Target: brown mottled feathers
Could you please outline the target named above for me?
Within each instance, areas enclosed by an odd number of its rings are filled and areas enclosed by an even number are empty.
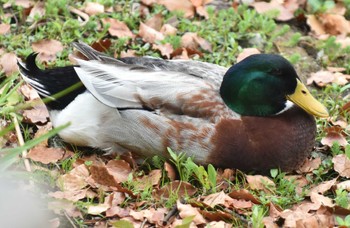
[[[267,173],[270,169],[278,167],[285,171],[291,171],[300,165],[310,152],[313,146],[316,130],[315,119],[300,108],[295,106],[291,109],[279,115],[271,117],[242,117],[242,120],[224,119],[219,122],[216,127],[216,133],[212,138],[212,143],[216,146],[208,158],[206,162],[223,167],[235,167],[244,171],[250,171],[254,170]]]

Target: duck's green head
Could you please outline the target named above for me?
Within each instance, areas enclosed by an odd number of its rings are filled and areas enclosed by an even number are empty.
[[[328,113],[327,109],[311,95],[307,88],[300,80],[293,66],[284,58],[278,55],[268,54],[256,54],[248,57],[231,67],[225,74],[220,90],[221,96],[228,107],[237,113],[247,116],[271,116],[279,113],[287,108],[290,101],[301,107],[307,112],[313,115],[321,117],[327,117]]]

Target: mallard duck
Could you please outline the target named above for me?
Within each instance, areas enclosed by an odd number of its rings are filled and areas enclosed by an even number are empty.
[[[21,75],[43,97],[52,99],[46,104],[54,127],[70,122],[70,126],[59,133],[60,137],[66,142],[78,145],[99,148],[107,152],[119,152],[131,151],[142,157],[157,155],[168,157],[167,147],[179,152],[185,152],[200,164],[212,164],[217,167],[236,168],[245,171],[267,172],[273,168],[279,168],[285,171],[295,170],[310,153],[314,144],[316,128],[314,117],[328,117],[327,109],[313,97],[301,81],[292,65],[283,56],[272,54],[257,54],[248,57],[228,69],[214,64],[189,60],[166,60],[149,57],[132,57],[116,59],[99,52],[84,43],[73,43],[74,47],[89,60],[77,59],[77,65],[43,70],[39,69],[35,63],[36,54],[29,55],[26,60],[26,64],[19,64]],[[61,97],[55,99],[54,94],[81,82],[83,86]]]

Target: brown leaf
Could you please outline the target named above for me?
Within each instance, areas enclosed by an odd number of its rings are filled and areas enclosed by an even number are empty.
[[[6,24],[2,23],[0,25],[0,35],[2,35],[6,34],[10,32],[10,28],[11,28],[10,24]]]
[[[334,186],[337,180],[337,178],[334,178],[334,179],[327,181],[325,181],[318,185],[312,188],[309,193],[315,192],[318,193],[323,194],[329,190],[332,186]]]
[[[250,201],[256,204],[260,204],[260,201],[253,195],[247,190],[245,189],[242,189],[238,190],[234,190],[230,193],[229,194],[230,197],[236,199],[241,199]]]
[[[32,109],[26,110],[23,112],[24,122],[28,123],[37,124],[43,124],[47,123],[49,118],[49,114],[47,109],[45,105],[41,104],[43,105],[37,105]]]
[[[106,213],[106,217],[112,217],[117,216],[121,218],[129,216],[130,212],[130,209],[128,208],[123,208],[119,206],[113,206],[107,210]]]
[[[194,49],[198,49],[198,47],[200,47],[204,50],[211,52],[212,50],[211,44],[207,41],[204,39],[200,37],[195,33],[190,32],[186,32],[181,38],[181,46],[185,48]]]
[[[132,171],[130,164],[123,160],[111,160],[107,163],[106,167],[108,171],[108,173],[112,175],[117,182],[118,183],[123,182],[127,180],[129,175]]]
[[[85,12],[89,15],[94,15],[104,13],[104,5],[101,4],[96,2],[87,2],[84,7],[83,10]]]
[[[2,55],[0,59],[0,69],[8,76],[16,72],[18,72],[17,60],[17,56],[13,53],[6,53]]]
[[[35,2],[30,0],[15,0],[13,3],[14,5],[19,6],[25,8],[29,8],[35,4]]]
[[[107,186],[112,186],[116,187],[118,186],[118,182],[115,180],[114,176],[109,173],[106,166],[104,165],[91,165],[89,170],[90,170],[92,176],[91,176],[94,181],[99,184]]]
[[[275,187],[275,186],[274,182],[267,177],[266,176],[256,175],[246,175],[246,179],[248,183],[250,188],[253,190],[262,190],[270,192],[269,188],[270,189],[274,189]]]
[[[306,159],[302,166],[296,171],[299,173],[309,173],[316,169],[320,166],[321,162],[322,162],[320,157],[318,157],[314,159]]]
[[[273,0],[271,0],[269,3],[265,2],[255,2],[251,4],[255,9],[258,13],[266,13],[273,10],[278,10],[279,12],[279,13],[276,19],[282,21],[287,21],[293,19],[294,17],[293,13],[295,13],[290,9],[286,8],[283,4],[283,1]]]
[[[59,191],[49,193],[49,196],[53,197],[57,199],[65,199],[74,202],[80,201],[78,200],[85,198],[87,194],[87,190],[89,189],[81,189],[83,190],[69,191],[63,191],[65,192]]]
[[[209,19],[209,15],[205,7],[203,6],[197,6],[195,10],[197,14],[205,18],[205,19]]]
[[[102,203],[104,204],[92,205],[87,206],[87,214],[94,215],[98,215],[102,213],[107,211],[110,207],[109,205]]]
[[[39,16],[38,17],[40,18],[44,16],[46,12],[45,7],[45,2],[39,1],[38,1],[31,10],[29,16],[28,16],[26,21],[29,22],[33,22],[35,17]]]
[[[319,17],[318,18],[322,24],[325,29],[326,33],[332,35],[341,35],[341,34],[345,35],[349,33],[350,33],[350,26],[349,21],[347,21],[343,15],[331,14],[321,14],[317,16]]]
[[[314,32],[316,36],[320,36],[321,35],[326,34],[326,33],[325,29],[321,23],[317,18],[316,15],[308,15],[307,18],[307,23],[310,27],[313,32]]]
[[[39,95],[38,95],[37,91],[30,86],[26,84],[22,84],[24,85],[21,85],[19,89],[22,94],[26,99],[27,100],[32,101],[36,99],[40,99]]]
[[[125,51],[127,52],[123,51],[120,53],[120,58],[131,57],[135,57],[136,55],[136,51],[134,50],[128,49],[130,50]]]
[[[50,200],[48,203],[48,209],[53,210],[56,214],[60,214],[60,211],[65,211],[69,217],[81,217],[82,219],[82,215],[81,213],[77,208],[77,207],[72,204],[74,203],[66,200]]]
[[[163,5],[170,11],[180,11],[184,12],[184,17],[189,18],[193,17],[195,12],[195,8],[191,2],[190,0],[175,0],[177,1],[169,0],[158,0],[157,4]]]
[[[156,43],[156,41],[160,41],[164,39],[165,38],[163,34],[150,27],[145,24],[141,22],[140,24],[139,31],[139,35],[142,37],[143,41],[150,43]]]
[[[34,51],[39,53],[38,57],[42,62],[47,61],[45,62],[53,61],[56,59],[56,55],[57,53],[62,51],[63,50],[63,46],[60,41],[49,39],[46,39],[42,40],[35,42],[32,43],[32,47]]]
[[[161,27],[160,31],[163,35],[168,36],[176,35],[177,33],[177,29],[171,25],[169,24],[165,24]]]
[[[338,172],[340,176],[350,178],[350,159],[344,154],[340,154],[333,157],[332,161],[334,165],[334,170]]]
[[[151,209],[147,209],[139,211],[130,210],[130,216],[137,220],[143,221],[143,220],[147,219],[147,221],[158,226],[162,226],[162,225],[164,218],[164,214],[168,211],[164,208],[159,208],[155,209],[153,208],[149,208]]]
[[[345,137],[342,132],[342,128],[339,126],[331,126],[333,127],[329,127],[325,130],[327,133],[327,135],[323,138],[321,139],[321,143],[330,147],[332,147],[335,142],[338,142],[340,146],[341,146],[345,147],[348,143]]]
[[[62,158],[64,154],[64,150],[60,148],[49,148],[41,146],[37,146],[37,147],[32,148],[27,155],[27,158],[29,158],[34,161],[40,162],[44,164],[54,163],[61,159]]]
[[[146,25],[152,28],[157,31],[160,31],[161,27],[162,29],[163,21],[163,17],[161,13],[157,13],[159,14],[156,14],[150,18],[145,22],[145,26]]]
[[[177,203],[177,207],[179,211],[179,216],[183,219],[190,216],[195,216],[193,220],[191,221],[193,222],[197,225],[201,224],[205,224],[207,223],[203,216],[202,216],[197,208],[195,208],[188,204],[182,204],[178,199]]]
[[[154,4],[158,3],[158,0],[141,0],[142,3],[148,6],[152,6]]]
[[[222,205],[226,207],[227,207],[232,204],[234,200],[223,192],[223,191],[220,192],[211,194],[207,196],[205,196],[203,202],[208,205],[212,207],[214,207],[217,205]]]
[[[166,171],[167,175],[170,180],[170,181],[174,181],[176,177],[176,172],[173,166],[167,162],[165,162],[164,165],[164,170]]]
[[[350,191],[350,180],[346,180],[346,181],[341,182],[336,185],[337,189],[343,189],[349,191]]]
[[[170,59],[170,57],[174,50],[172,45],[169,43],[165,43],[167,44],[162,44],[156,45],[158,44],[153,44],[153,49],[158,50],[160,51],[162,56],[164,56],[168,59]]]
[[[84,164],[82,164],[72,169],[70,172],[63,175],[58,178],[57,183],[58,186],[61,186],[62,190],[66,192],[73,191],[77,191],[82,189],[87,186],[86,178],[87,180],[87,178],[90,174],[88,170]]]
[[[324,206],[333,207],[334,205],[334,203],[333,203],[331,198],[324,196],[315,192],[312,192],[310,195],[310,197],[311,201],[317,204],[323,205]]]
[[[259,54],[261,53],[258,49],[254,48],[244,48],[241,53],[237,56],[237,63],[241,61],[247,57],[254,54]]]
[[[180,181],[174,181],[167,184],[160,189],[156,190],[153,195],[156,199],[167,198],[173,194],[175,193],[180,196],[190,196],[194,195],[197,191],[197,189],[190,184],[191,183]]]
[[[108,29],[108,33],[109,31],[110,35],[120,38],[128,37],[133,39],[135,36],[130,30],[126,24],[125,23],[115,19],[111,18],[103,18],[102,21],[105,26],[108,24],[111,26]]]
[[[110,47],[112,43],[110,39],[101,39],[103,40],[99,40],[95,42],[91,45],[92,48],[100,52],[106,52]]]
[[[348,80],[350,76],[339,72],[321,71],[319,71],[315,73],[311,73],[311,75],[307,80],[307,84],[309,85],[313,83],[316,83],[317,86],[323,87],[329,84],[334,83],[338,84],[339,85],[344,85],[348,83]]]
[[[200,212],[204,217],[210,221],[218,221],[217,223],[213,222],[210,222],[209,224],[211,228],[213,227],[217,227],[219,228],[223,227],[227,227],[226,225],[227,223],[224,225],[222,220],[227,221],[231,221],[232,219],[232,215],[229,213],[222,211],[218,210],[214,211],[200,210]],[[227,226],[231,228],[233,226]],[[222,226],[219,226],[220,225]]]

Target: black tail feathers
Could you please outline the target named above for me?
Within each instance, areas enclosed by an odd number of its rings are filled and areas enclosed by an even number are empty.
[[[84,87],[74,69],[74,66],[61,67],[50,69],[41,70],[36,64],[35,60],[38,54],[39,53],[31,53],[26,59],[25,64],[21,62],[18,62],[19,69],[22,76],[24,80],[32,86],[39,94],[41,98],[50,98],[51,101],[45,104],[50,110],[60,110],[64,108],[80,94],[86,91],[86,88]],[[77,88],[69,92],[68,90],[74,88],[72,87],[76,87]],[[61,92],[60,96],[56,96]]]

